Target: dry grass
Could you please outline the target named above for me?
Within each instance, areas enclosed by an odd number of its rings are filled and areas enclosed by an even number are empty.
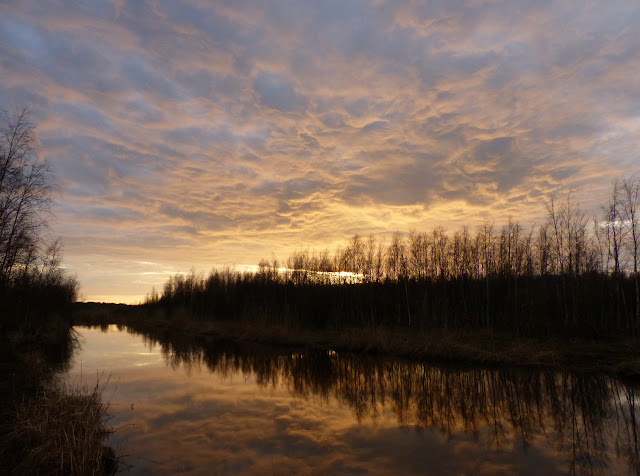
[[[12,466],[9,470],[11,474],[102,474],[106,471],[113,473],[117,464],[112,451],[103,445],[111,429],[106,426],[110,418],[107,412],[109,406],[101,402],[102,387],[97,384],[93,389],[69,387],[55,381],[36,395],[17,404],[15,415],[0,450],[0,460]]]

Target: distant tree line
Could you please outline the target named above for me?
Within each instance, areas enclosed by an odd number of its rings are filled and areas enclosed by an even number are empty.
[[[44,240],[51,209],[52,181],[52,172],[47,162],[39,159],[36,149],[36,129],[29,117],[29,110],[23,109],[10,113],[0,110],[0,326],[5,327],[37,323],[51,313],[60,311],[68,304],[75,301],[78,287],[75,278],[66,275],[60,267],[61,244],[59,239],[51,243]]]
[[[169,310],[180,309],[202,319],[236,319],[292,326],[331,327],[354,326],[409,326],[425,329],[485,329],[511,332],[515,335],[599,335],[636,334],[640,331],[640,295],[638,281],[640,234],[640,177],[636,175],[615,181],[609,202],[596,217],[589,218],[569,194],[562,200],[552,199],[547,203],[546,221],[538,227],[525,228],[512,219],[499,229],[490,221],[472,230],[466,226],[451,234],[441,227],[425,232],[394,233],[388,245],[372,236],[354,235],[345,246],[334,253],[303,250],[295,252],[284,262],[262,260],[256,273],[213,270],[207,278],[194,272],[189,275],[176,274],[167,281],[160,295],[153,291],[146,302]]]

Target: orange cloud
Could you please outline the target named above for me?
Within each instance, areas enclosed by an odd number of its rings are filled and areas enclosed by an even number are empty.
[[[79,257],[102,255],[123,260],[157,260],[173,268],[184,262],[206,270],[213,264],[253,264],[269,253],[287,254],[295,246],[329,246],[356,232],[388,234],[397,229],[478,223],[489,216],[499,221],[511,214],[528,223],[539,221],[549,196],[573,189],[587,210],[595,212],[605,199],[612,177],[637,171],[639,86],[632,73],[640,68],[638,6],[627,0],[578,8],[565,2],[428,2],[318,2],[213,5],[202,1],[114,3],[79,7],[38,6],[27,0],[0,5],[0,104],[9,108],[30,103],[39,127],[42,154],[54,165],[61,188],[55,231],[64,237],[68,264],[78,271],[86,296],[107,296],[101,286],[138,300],[148,289],[117,282],[118,269],[105,269],[99,277],[81,266]]]

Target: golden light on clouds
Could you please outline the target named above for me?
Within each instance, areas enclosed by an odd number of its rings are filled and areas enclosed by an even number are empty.
[[[471,226],[489,218],[501,226],[510,214],[527,225],[540,220],[548,197],[573,190],[587,211],[594,212],[605,200],[612,178],[639,169],[639,131],[640,7],[634,0],[586,3],[579,1],[342,2],[302,1],[235,2],[224,5],[199,0],[79,3],[20,0],[0,4],[0,105],[8,109],[29,105],[39,129],[40,154],[52,163],[61,189],[52,233],[63,236],[66,266],[77,272],[86,299],[138,301],[150,289],[151,277],[139,261],[158,263],[157,270],[188,271],[191,266],[207,271],[213,265],[251,265],[274,253],[283,257],[295,248],[331,248],[355,233],[387,236],[398,229]],[[152,282],[160,286],[166,275]]]

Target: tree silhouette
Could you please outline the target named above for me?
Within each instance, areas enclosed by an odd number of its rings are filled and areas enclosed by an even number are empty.
[[[0,303],[0,316],[3,326],[9,319],[18,322],[21,317],[25,322],[33,315],[41,316],[44,309],[55,310],[61,305],[76,300],[77,284],[75,279],[65,276],[60,267],[60,257],[61,245],[59,239],[51,244],[45,242],[43,237],[51,211],[53,185],[51,169],[46,161],[39,158],[37,152],[36,125],[31,121],[28,107],[9,113],[0,109]]]
[[[203,279],[185,289],[181,276],[171,277],[162,296],[148,303],[170,309],[183,309],[196,318],[226,319],[323,328],[409,326],[423,330],[434,329],[453,330],[480,329],[519,336],[626,336],[640,333],[640,297],[638,269],[638,241],[640,234],[638,211],[640,187],[636,176],[614,184],[611,202],[604,207],[602,216],[593,219],[594,227],[590,230],[588,218],[570,193],[560,199],[553,198],[546,204],[547,218],[539,227],[524,227],[511,218],[500,228],[488,221],[474,229],[464,227],[450,234],[441,226],[428,231],[395,232],[387,244],[371,235],[366,239],[357,233],[331,257],[327,251],[296,250],[279,268],[276,261],[262,260],[256,275],[214,271],[205,287]]]
[[[41,245],[41,231],[46,225],[51,202],[51,171],[46,161],[39,160],[35,149],[36,143],[35,127],[29,117],[29,112],[26,108],[10,114],[2,113],[0,129],[0,280],[6,281],[17,268],[27,269],[33,264]]]

